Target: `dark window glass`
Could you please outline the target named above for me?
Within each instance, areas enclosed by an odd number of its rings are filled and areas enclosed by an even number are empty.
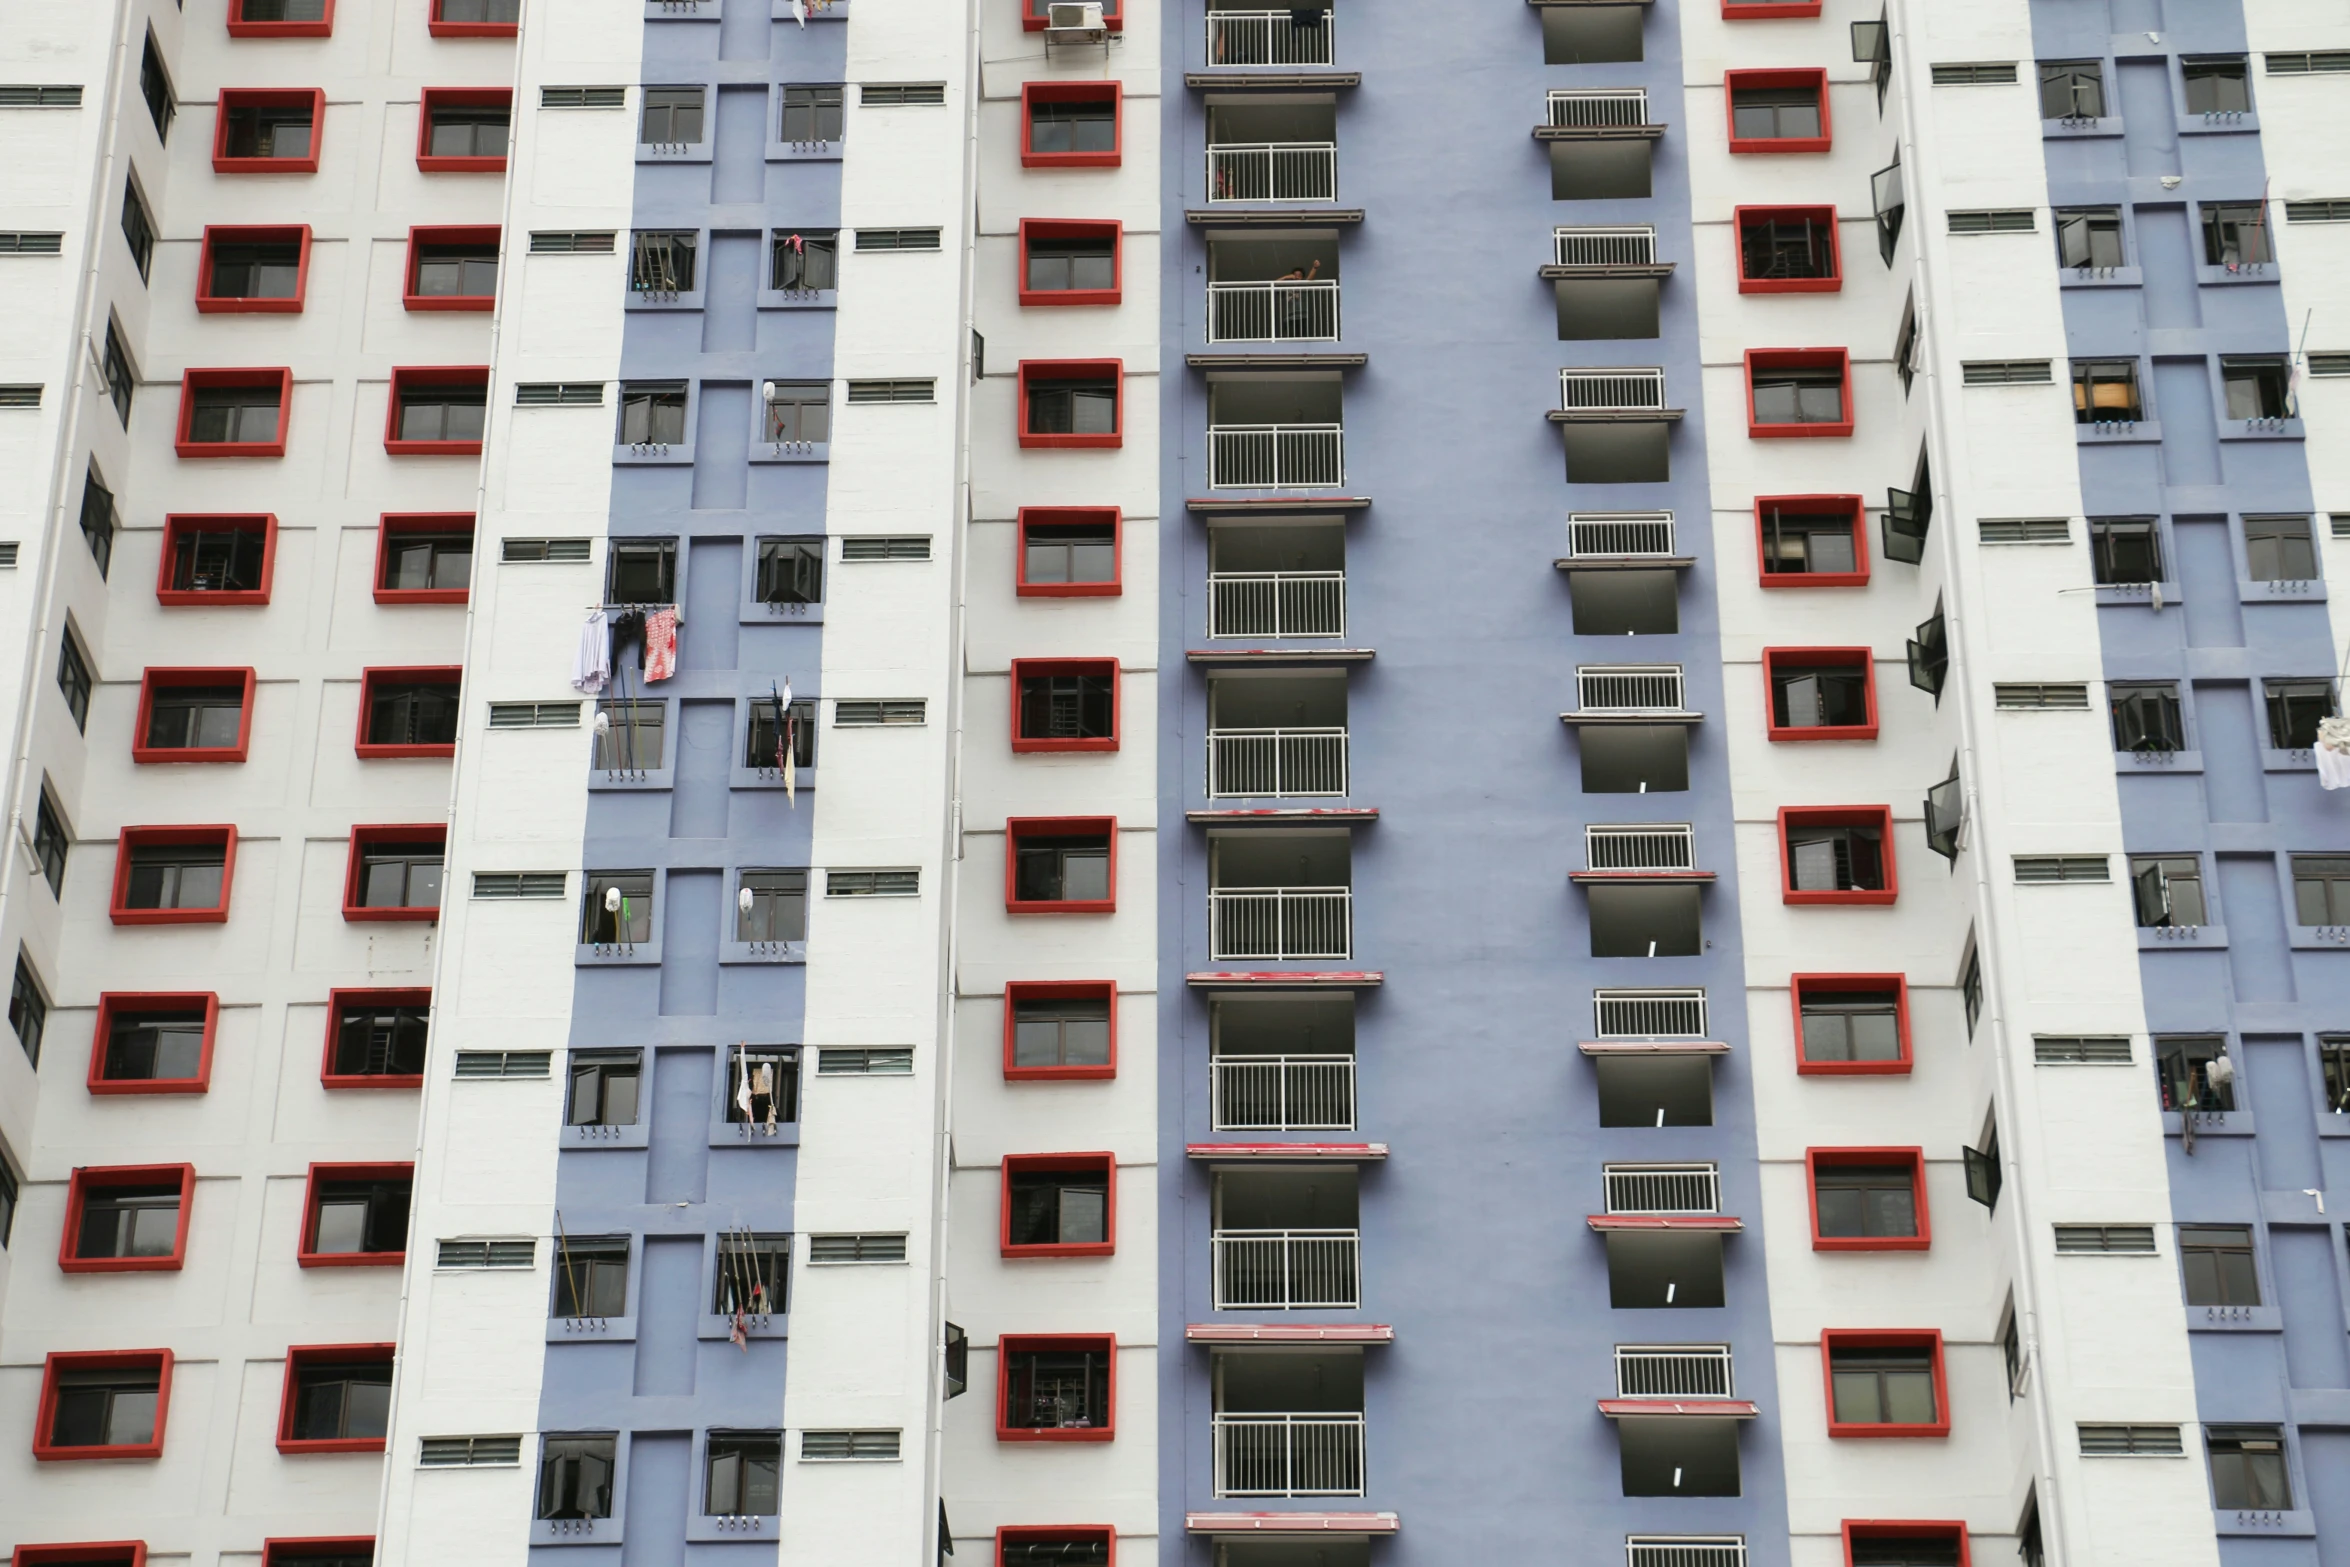
[[[2314,744],[2319,723],[2337,712],[2330,682],[2320,681],[2271,681],[2266,684],[2266,708],[2268,724],[2268,744],[2275,749],[2310,749]]]
[[[409,682],[371,681],[367,732],[369,745],[450,745],[455,743],[458,723],[459,687],[453,683],[426,681]]]
[[[570,1065],[567,1124],[577,1126],[629,1126],[637,1124],[639,1116],[642,1064],[640,1055],[634,1051],[622,1053],[574,1053]]]
[[[386,536],[382,575],[378,587],[399,591],[468,589],[474,540],[471,532],[401,532]]]
[[[0,1251],[7,1248],[12,1232],[14,1215],[19,1201],[20,1189],[16,1178],[4,1160],[0,1160]]]
[[[155,1441],[160,1389],[160,1371],[155,1369],[61,1371],[56,1379],[55,1413],[48,1441],[59,1447],[140,1446]]]
[[[2168,752],[2184,749],[2183,713],[2177,686],[2170,684],[2143,686],[2115,686],[2110,689],[2115,749],[2122,751]]]
[[[226,112],[227,124],[223,155],[232,158],[271,159],[308,159],[312,143],[312,107],[307,105],[232,105]]]
[[[742,870],[737,901],[736,940],[745,943],[798,942],[806,939],[807,871],[795,870]]]
[[[166,141],[176,113],[175,93],[153,35],[150,31],[145,38],[140,71],[140,90],[160,140]]]
[[[44,879],[50,887],[53,896],[60,897],[70,849],[71,835],[45,787],[37,798],[33,849]]]
[[[511,110],[504,105],[435,105],[432,110],[427,156],[501,158],[508,154]]]
[[[822,601],[825,540],[821,538],[763,538],[758,541],[758,598],[762,603],[777,604],[814,605]]]
[[[1012,1003],[1013,1059],[1015,1067],[1036,1068],[1106,1066],[1110,1063],[1112,1031],[1109,997],[1097,997],[1021,999]]]
[[[1953,1534],[1915,1536],[1870,1536],[1852,1538],[1849,1567],[1958,1567],[1960,1556],[1959,1541]]]
[[[435,0],[440,7],[439,18],[445,22],[518,22],[522,20],[522,0]]]
[[[30,1061],[37,1069],[48,1009],[47,998],[21,950],[14,969],[7,1013],[8,1021]]]
[[[1798,891],[1882,890],[1885,885],[1881,830],[1869,827],[1789,825],[1786,838],[1791,887]]]
[[[1822,1165],[1816,1169],[1814,1180],[1818,1233],[1826,1238],[1913,1238],[1918,1234],[1915,1173],[1911,1166]]]
[[[2259,1306],[2262,1302],[2256,1268],[2253,1236],[2249,1227],[2180,1226],[2179,1249],[2186,1290],[2186,1303],[2192,1306]]]
[[[78,730],[86,731],[86,723],[93,682],[91,673],[70,629],[61,638],[58,677],[58,685]]]
[[[650,940],[653,914],[653,874],[648,871],[590,872],[587,876],[582,941],[588,944],[631,944]]]
[[[1939,1416],[1930,1351],[1923,1349],[1872,1348],[1868,1349],[1830,1349],[1834,1418],[1840,1424],[1936,1424]]]
[[[1820,1063],[1898,1061],[1901,1054],[1897,993],[1890,991],[1813,992],[1807,990],[1801,999],[1802,1051],[1805,1061]]]
[[[2295,855],[2292,861],[2298,923],[2305,926],[2350,926],[2350,857],[2306,855]]]
[[[1766,573],[1794,573],[1817,574],[1848,573],[1856,570],[1853,521],[1849,515],[1786,513],[1774,507],[1767,513],[1764,523],[1763,565]]]
[[[718,1241],[717,1276],[712,1312],[730,1317],[738,1311],[755,1316],[780,1315],[787,1310],[792,1241],[790,1234],[756,1234],[735,1230],[722,1233]]]
[[[207,296],[216,299],[291,299],[297,296],[300,273],[300,243],[299,242],[217,243],[211,251],[211,270],[207,283]]]
[[[487,384],[415,385],[404,383],[399,390],[398,439],[405,441],[480,442],[485,427]]]
[[[1036,1535],[1025,1532],[1007,1537],[1002,1542],[999,1567],[1110,1567],[1110,1541],[1107,1533],[1054,1535]]]
[[[419,245],[412,291],[420,297],[449,298],[487,298],[495,295],[499,256],[497,244]]]
[[[1019,693],[1019,732],[1022,739],[1109,739],[1115,735],[1115,702],[1113,675],[1068,674],[1023,677]]]
[[[240,0],[240,19],[247,22],[272,21],[321,21],[326,19],[326,0]]]
[[[2103,117],[2106,113],[2101,63],[2096,61],[2073,61],[2069,62],[2042,62],[2039,66],[2042,114],[2044,119],[2090,119]]]
[[[747,728],[744,761],[746,767],[772,770],[780,768],[777,712],[773,700],[763,700],[752,703]],[[815,766],[816,703],[809,701],[794,701],[790,706],[789,719],[793,764],[797,769]]]
[[[430,1007],[419,1005],[346,1005],[339,1011],[335,1019],[334,1074],[338,1076],[421,1076],[425,1065]]]
[[[1115,525],[1106,523],[1030,524],[1024,531],[1024,580],[1033,585],[1114,582],[1117,577],[1117,545]]]
[[[617,1437],[610,1435],[579,1436],[547,1436],[543,1442],[535,1514],[540,1521],[611,1518]]]
[[[198,527],[183,525],[173,531],[172,590],[183,592],[255,592],[260,590],[267,535],[261,528]]]
[[[1084,100],[1031,102],[1029,117],[1029,150],[1034,153],[1113,152],[1117,145],[1117,115],[1115,105],[1108,98]]]
[[[394,1179],[319,1182],[312,1219],[310,1252],[319,1255],[394,1254],[404,1252],[410,1205],[411,1181],[403,1177]]]
[[[2123,221],[2119,207],[2057,209],[2053,214],[2060,266],[2078,269],[2113,269],[2125,265]]]
[[[112,543],[116,529],[116,514],[113,497],[93,467],[87,471],[79,519],[80,528],[103,580],[110,569]]]
[[[161,1185],[86,1187],[74,1254],[77,1259],[130,1259],[171,1257],[176,1247],[181,1205],[181,1188],[177,1182]]]
[[[1979,955],[1970,946],[1961,975],[1962,998],[1968,1033],[1971,1038],[1983,1009],[1985,994]]]
[[[189,442],[202,444],[271,442],[277,440],[280,428],[280,388],[274,384],[265,386],[222,386],[198,387],[192,392],[188,434]]]
[[[2158,527],[2152,519],[2120,519],[2090,518],[2089,527],[2094,581],[2100,584],[2146,584],[2162,580],[2162,560]]]
[[[2191,856],[2133,856],[2130,861],[2137,920],[2139,927],[2197,927],[2208,924],[2199,857]]]
[[[666,704],[663,700],[605,699],[597,703],[590,766],[602,771],[639,773],[661,769],[665,756]]]
[[[559,1318],[614,1318],[627,1316],[630,1242],[627,1236],[577,1237],[558,1237],[555,1259],[555,1295],[552,1315]]]
[[[1867,723],[1866,671],[1856,665],[1793,667],[1776,666],[1773,677],[1773,719],[1778,727],[1862,726]]]
[[[2211,1075],[2212,1064],[2226,1055],[2224,1040],[2216,1037],[2157,1036],[2154,1042],[2161,1107],[2167,1111],[2231,1112],[2235,1107],[2232,1079],[2214,1084]]]
[[[2205,264],[2229,268],[2275,260],[2264,203],[2207,203],[2201,208]]]
[[[1815,86],[1775,88],[1737,88],[1732,91],[1732,136],[1737,139],[1816,139],[1822,136],[1819,91]]]
[[[346,1363],[299,1362],[295,1372],[295,1401],[290,1436],[297,1440],[348,1440],[381,1439],[387,1434],[393,1365],[389,1360]]]
[[[242,685],[216,686],[158,686],[151,690],[149,720],[143,744],[150,749],[234,748],[243,728],[245,692]]]
[[[2226,402],[2226,417],[2231,420],[2275,420],[2293,416],[2289,401],[2289,370],[2284,360],[2223,360],[2221,369]]]
[[[121,219],[122,230],[142,281],[149,281],[154,243],[154,225],[135,184],[126,184]]]
[[[2243,58],[2191,60],[2182,62],[2187,113],[2196,114],[2222,114],[2247,112],[2250,108],[2247,64]]]
[[[1842,372],[1833,368],[1793,368],[1757,367],[1752,374],[1752,413],[1755,424],[1841,423],[1846,417]]]
[[[837,288],[838,231],[820,231],[792,230],[775,234],[770,288],[782,291],[829,291]]]
[[[102,1079],[111,1082],[192,1080],[201,1070],[205,1020],[204,1008],[195,1008],[114,1013],[110,1018],[102,1066]]]
[[[126,888],[126,907],[133,909],[216,909],[222,906],[225,892],[225,848],[217,843],[133,846]]]
[[[2350,1113],[2350,1039],[2331,1037],[2321,1041],[2320,1053],[2327,1111],[2337,1114]]]
[[[781,140],[786,143],[809,144],[838,142],[843,136],[843,89],[836,85],[820,86],[788,86],[783,89]]]
[[[2205,1428],[2215,1506],[2221,1509],[2290,1510],[2293,1505],[2281,1426],[2214,1426]]]
[[[609,547],[607,602],[616,605],[664,605],[676,603],[676,575],[677,541],[672,538],[614,540]]]
[[[1015,1170],[1010,1177],[1010,1238],[1013,1245],[1055,1245],[1102,1244],[1108,1240],[1108,1174],[1098,1170]]]
[[[1117,285],[1113,240],[1105,238],[1032,239],[1028,246],[1026,287],[1032,291],[1109,290]]]
[[[2319,574],[2309,517],[2246,517],[2244,521],[2248,568],[2253,581],[2313,581]]]
[[[1834,236],[1828,223],[1810,218],[1775,218],[1747,222],[1740,231],[1743,276],[1749,280],[1827,279],[1836,276]]]
[[[770,383],[765,405],[764,439],[770,442],[815,446],[829,443],[830,382],[777,382]],[[813,546],[817,560],[821,559],[821,541]]]
[[[1102,1429],[1110,1424],[1109,1396],[1110,1350],[1104,1349],[1019,1350],[1006,1355],[1004,1424],[1013,1429]]]
[[[1028,415],[1027,434],[1117,434],[1117,386],[1111,381],[1051,381],[1039,380],[1028,383],[1027,400]]]
[[[2111,361],[2075,361],[2071,368],[2077,423],[2136,422],[2144,417],[2134,359]]]
[[[361,908],[395,909],[438,908],[441,902],[444,854],[443,844],[372,842],[361,848],[356,903]]]
[[[631,289],[639,292],[673,295],[695,289],[698,232],[650,232],[640,231],[634,237],[631,265]]]
[[[622,387],[620,441],[628,445],[682,444],[686,437],[688,390],[683,383],[635,383]]]
[[[1109,867],[1110,843],[1105,835],[1059,838],[1022,838],[1016,845],[1016,899],[1021,902],[1100,901],[1110,898]]]
[[[704,1514],[710,1516],[777,1516],[780,1511],[781,1433],[712,1433],[708,1439]]]

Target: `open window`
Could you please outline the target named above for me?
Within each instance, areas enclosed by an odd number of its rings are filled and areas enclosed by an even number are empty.
[[[207,1092],[219,1017],[219,1000],[214,993],[106,993],[99,996],[87,1087],[93,1096]]]
[[[1762,663],[1771,707],[1767,737],[1773,742],[1876,739],[1879,731],[1871,649],[1861,648],[1765,648]]]
[[[302,1197],[302,1242],[295,1260],[306,1268],[353,1267],[398,1267],[408,1251],[408,1194],[415,1181],[416,1166],[408,1164],[313,1164]]]
[[[420,1087],[426,1060],[431,1001],[429,988],[406,989],[336,989],[329,993],[321,1082],[327,1089]]]
[[[230,0],[227,21],[227,31],[231,37],[331,37],[335,11],[335,0]]]
[[[1114,81],[1024,82],[1020,95],[1023,129],[1022,164],[1028,168],[1119,167],[1122,157],[1122,84]]]
[[[1002,1164],[1001,1252],[1007,1258],[1104,1256],[1115,1251],[1115,1162],[1112,1153],[1020,1155],[1007,1156]]]
[[[473,513],[386,513],[380,517],[373,594],[378,604],[461,604],[468,600],[477,519]]]
[[[1116,659],[1014,659],[1010,674],[1013,697],[1011,749],[1016,753],[1081,752],[1115,751],[1119,745],[1120,676]]]
[[[1741,207],[1734,214],[1740,254],[1739,292],[1744,293],[1810,293],[1839,291],[1842,283],[1840,240],[1835,208],[1831,206]]]
[[[216,173],[316,173],[319,168],[319,146],[326,100],[323,90],[287,89],[223,89],[218,100],[211,160]]]
[[[1906,980],[1900,974],[1796,974],[1790,977],[1798,1051],[1797,1070],[1800,1075],[1855,1075],[1908,1073],[1912,1063]]]
[[[651,941],[654,910],[654,872],[647,870],[589,871],[584,879],[582,945],[627,946]]]
[[[146,669],[142,676],[132,749],[133,763],[241,763],[248,760],[257,675],[251,668]]]
[[[1087,360],[1022,360],[1018,369],[1019,444],[1024,448],[1109,449],[1122,446],[1123,363],[1116,359]]]
[[[1857,495],[1758,496],[1755,508],[1762,587],[1864,587],[1869,579],[1864,500]]]
[[[165,517],[156,599],[166,607],[250,606],[268,603],[277,533],[276,518],[269,514],[172,514]]]
[[[1000,1401],[996,1437],[1005,1442],[1107,1442],[1114,1438],[1116,1345],[1113,1335],[1005,1336],[999,1342]]]
[[[503,172],[508,165],[513,93],[507,88],[426,88],[422,92],[416,162],[422,172]]]
[[[736,904],[735,940],[748,945],[789,944],[804,942],[807,936],[807,907],[808,873],[805,869],[750,869],[739,871]]]
[[[67,1274],[176,1271],[184,1265],[196,1178],[193,1165],[78,1167],[71,1172],[59,1253],[59,1270]]]
[[[838,290],[838,230],[778,229],[772,235],[768,289],[787,294],[821,294]]]
[[[557,1522],[612,1518],[619,1440],[616,1433],[549,1433],[543,1436],[533,1513],[534,1520]]]
[[[576,1127],[619,1128],[633,1126],[639,1123],[642,1097],[643,1056],[640,1050],[572,1051],[569,1062],[565,1125]]]
[[[761,1319],[784,1316],[788,1311],[793,1237],[788,1233],[757,1233],[736,1229],[723,1232],[718,1240],[715,1291],[709,1312],[730,1318],[738,1313]]]
[[[2234,1091],[2235,1067],[2223,1036],[2157,1035],[2153,1041],[2160,1107],[2164,1112],[2230,1113],[2238,1108]]]
[[[2182,705],[2177,682],[2113,683],[2108,688],[2115,750],[2122,752],[2168,753],[2186,749]]]
[[[1887,904],[1900,895],[1900,883],[1893,866],[1893,811],[1882,805],[1822,806],[1784,806],[1779,813],[1780,881],[1781,901],[1794,904]]]
[[[2222,356],[2220,366],[2226,420],[2269,424],[2297,416],[2292,395],[2292,373],[2286,358],[2267,356]]]
[[[350,842],[343,907],[344,920],[354,922],[437,922],[440,914],[446,845],[445,824],[354,826]]]
[[[120,834],[109,918],[118,926],[227,922],[237,836],[233,825],[125,827]]]
[[[1748,396],[1750,438],[1844,437],[1853,434],[1854,418],[1849,354],[1845,349],[1750,349],[1745,356]]]
[[[1931,1235],[1923,1150],[1918,1148],[1813,1148],[1806,1151],[1806,1170],[1810,1188],[1813,1249],[1819,1251],[1920,1251],[1930,1249]]]
[[[1950,1424],[1941,1335],[1938,1330],[1828,1330],[1822,1334],[1822,1351],[1828,1389],[1830,1438],[1887,1437],[1947,1437]]]
[[[293,374],[288,368],[239,368],[235,369],[190,369],[183,374],[175,444],[175,452],[182,459],[285,456]]]
[[[2038,61],[2038,73],[2042,119],[2052,121],[2092,121],[2107,115],[2105,87],[2101,61],[2096,60]]]
[[[1121,553],[1122,513],[1119,508],[1023,508],[1018,511],[1016,593],[1022,597],[1116,596],[1122,592]]]
[[[201,313],[299,313],[304,307],[312,240],[309,226],[274,227],[205,227],[199,252],[196,309]]]
[[[779,1516],[783,1438],[780,1431],[713,1431],[709,1433],[704,1456],[703,1517],[747,1520]]]
[[[845,90],[841,84],[805,83],[785,85],[780,90],[781,108],[778,139],[785,146],[798,151],[837,149],[845,133]]]
[[[89,1459],[159,1459],[163,1450],[174,1362],[170,1349],[49,1353],[45,1358],[33,1440],[33,1458],[43,1462]]]
[[[518,34],[522,0],[430,0],[429,33],[435,37],[512,37]]]
[[[2263,681],[2267,747],[2279,750],[2309,750],[2315,745],[2319,724],[2337,713],[2332,681],[2321,679],[2274,679]],[[2345,923],[2337,921],[2317,921],[2308,923]]]
[[[383,1452],[388,1431],[395,1349],[391,1343],[323,1346],[291,1346],[287,1351],[276,1446],[284,1455]]]
[[[394,367],[387,398],[385,451],[398,456],[479,455],[486,423],[488,372],[486,367]]]
[[[2150,517],[2090,517],[2088,525],[2093,581],[2100,585],[2139,585],[2163,581],[2164,568],[2158,520]]]
[[[724,1118],[728,1124],[772,1130],[799,1122],[802,1051],[792,1046],[737,1044],[725,1057],[726,1076]]]
[[[2204,1428],[2214,1504],[2217,1509],[2277,1512],[2292,1510],[2294,1503],[2282,1425],[2214,1425]]]
[[[1006,826],[1006,908],[1013,913],[1111,913],[1116,907],[1116,821],[1107,817],[1010,818]]]
[[[554,1294],[550,1315],[557,1319],[614,1319],[630,1316],[629,1279],[632,1245],[628,1235],[563,1236],[558,1236],[554,1259]]]
[[[2209,923],[2200,855],[2181,855],[2134,855],[2129,860],[2137,927],[2142,928],[2194,928]]]
[[[1965,1523],[1956,1521],[1847,1521],[1842,1526],[1845,1567],[1970,1567],[1971,1559]],[[2024,1567],[2039,1567],[2027,1555]]]
[[[502,230],[494,226],[414,227],[410,228],[403,289],[403,306],[410,311],[489,312],[495,307]]]
[[[2137,362],[2133,359],[2071,361],[2071,376],[2077,424],[2090,425],[2137,422],[2146,418],[2139,383]]]
[[[1019,303],[1024,306],[1115,305],[1122,299],[1122,224],[1116,221],[1022,219],[1019,226]]]
[[[1115,1535],[1113,1525],[1070,1525],[1066,1526],[1002,1526],[996,1530],[994,1567],[1115,1567]]]
[[[1116,985],[1106,981],[1012,981],[1005,989],[1004,1077],[1008,1080],[1078,1080],[1111,1078],[1116,1075]]]
[[[452,757],[457,733],[462,669],[454,667],[369,668],[363,672],[359,693],[356,755],[365,760]]]
[[[2118,205],[2053,209],[2052,220],[2060,267],[2089,275],[2106,274],[2127,264],[2123,215]]]
[[[1734,154],[1828,152],[1833,142],[1827,73],[1821,69],[1780,69],[1776,70],[1734,70],[1726,73],[1725,86],[1730,120],[1729,151]]]

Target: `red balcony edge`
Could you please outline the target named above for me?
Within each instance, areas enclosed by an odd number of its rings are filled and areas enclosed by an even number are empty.
[[[1731,1399],[1602,1399],[1598,1401],[1599,1412],[1607,1418],[1644,1417],[1759,1419],[1759,1406],[1752,1401]]]
[[[1218,1513],[1186,1513],[1185,1530],[1190,1533],[1225,1534],[1270,1533],[1393,1534],[1400,1530],[1400,1515],[1390,1512],[1350,1513],[1300,1511],[1271,1513],[1240,1512]]]
[[[1729,1055],[1733,1049],[1727,1042],[1706,1040],[1694,1041],[1668,1040],[1587,1040],[1578,1042],[1577,1048],[1584,1054],[1591,1056],[1692,1055]]]
[[[1329,1159],[1355,1161],[1385,1160],[1388,1156],[1388,1145],[1381,1143],[1193,1143],[1186,1146],[1186,1156],[1195,1159]]]
[[[1570,881],[1583,884],[1606,883],[1678,884],[1710,883],[1716,880],[1716,872],[1689,869],[1639,870],[1604,870],[1582,870],[1570,872]]]
[[[1394,1342],[1394,1328],[1387,1324],[1266,1324],[1220,1323],[1187,1323],[1185,1334],[1186,1342],[1220,1344],[1251,1343],[1273,1344],[1316,1343],[1388,1344]]]
[[[1295,807],[1291,808],[1230,809],[1200,809],[1186,811],[1186,820],[1204,824],[1243,825],[1256,822],[1281,823],[1306,820],[1375,821],[1380,816],[1378,807],[1348,807],[1314,808]]]
[[[1383,985],[1383,971],[1194,971],[1186,974],[1186,985],[1216,987],[1237,985],[1294,988],[1367,988]]]
[[[1742,1218],[1726,1215],[1617,1215],[1588,1215],[1588,1226],[1595,1231],[1667,1231],[1671,1230],[1735,1232],[1744,1230]]]

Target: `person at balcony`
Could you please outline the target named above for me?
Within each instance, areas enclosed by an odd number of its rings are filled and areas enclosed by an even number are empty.
[[[1312,302],[1303,289],[1280,291],[1284,336],[1303,336],[1311,324]],[[1294,268],[1277,279],[1276,283],[1310,283],[1318,280],[1320,260],[1317,256],[1306,269]]]

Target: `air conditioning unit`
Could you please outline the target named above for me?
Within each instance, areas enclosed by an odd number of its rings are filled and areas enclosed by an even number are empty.
[[[1108,40],[1109,32],[1104,19],[1104,7],[1100,0],[1050,0],[1047,9],[1047,43],[1103,43]]]

